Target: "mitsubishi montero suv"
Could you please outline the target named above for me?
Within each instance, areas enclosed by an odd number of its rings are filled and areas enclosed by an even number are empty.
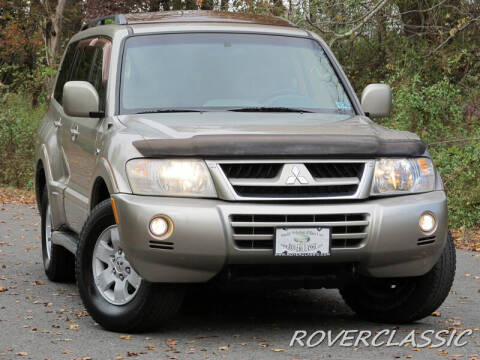
[[[207,283],[226,288],[235,285],[267,288],[338,288],[347,304],[361,317],[375,322],[402,323],[425,318],[440,306],[449,293],[455,273],[455,248],[447,226],[446,193],[424,143],[413,133],[386,129],[370,119],[388,116],[391,108],[391,89],[385,84],[369,84],[358,99],[335,57],[321,38],[280,18],[209,11],[179,11],[108,16],[88,23],[70,40],[61,63],[48,111],[39,128],[35,175],[36,195],[41,216],[43,261],[47,277],[55,282],[76,278],[80,295],[91,317],[108,330],[134,332],[158,326],[176,313],[187,290],[197,283]]]

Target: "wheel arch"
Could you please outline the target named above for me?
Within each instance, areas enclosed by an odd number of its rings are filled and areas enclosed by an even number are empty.
[[[101,202],[105,200],[110,198],[110,193],[111,193],[103,177],[100,176],[95,179],[92,189],[92,191],[90,199],[90,210],[91,210]]]
[[[98,163],[97,167],[95,170],[92,184],[91,188],[90,201],[90,211],[97,205],[104,200],[109,199],[110,195],[118,192],[118,188],[112,171],[109,162],[105,158],[101,158]]]
[[[62,166],[57,166],[56,178],[54,178],[52,171],[52,164],[57,164],[58,158],[48,151],[46,144],[42,144],[37,150],[37,155],[35,161],[35,166],[34,179],[36,200],[39,211],[42,211],[41,207],[43,192],[46,184],[48,200],[51,206],[54,228],[57,229],[66,223],[66,218],[63,203],[63,194],[65,186],[62,172],[57,170]],[[52,159],[49,155],[53,156]]]
[[[41,211],[42,199],[45,186],[47,182],[44,165],[42,160],[40,159],[39,158],[35,165],[35,182],[34,180],[35,191],[36,201],[38,210]]]

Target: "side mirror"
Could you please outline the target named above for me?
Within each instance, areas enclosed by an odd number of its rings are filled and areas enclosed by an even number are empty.
[[[75,117],[101,117],[99,111],[99,95],[93,85],[85,81],[70,81],[65,83],[63,91],[63,105],[64,111],[68,116]]]
[[[383,84],[368,84],[363,91],[361,97],[361,103],[363,110],[367,113],[372,117],[376,117],[380,118],[389,116],[391,111],[392,105],[392,98],[391,89],[389,85]]]

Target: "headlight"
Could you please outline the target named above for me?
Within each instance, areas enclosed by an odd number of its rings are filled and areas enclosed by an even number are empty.
[[[141,195],[156,195],[171,196],[194,197],[217,197],[215,188],[208,169],[204,161],[198,160],[180,159],[176,160],[158,159],[135,159],[129,161],[126,166],[127,174],[133,193]]]
[[[371,195],[388,195],[406,193],[413,193],[433,191],[435,184],[435,172],[434,167],[430,159],[426,158],[406,159],[389,159],[385,158],[377,161],[376,163],[373,182],[372,184]]]

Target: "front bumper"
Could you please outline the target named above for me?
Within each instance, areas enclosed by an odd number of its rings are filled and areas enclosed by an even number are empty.
[[[442,190],[428,193],[375,199],[366,201],[342,203],[290,204],[244,203],[202,199],[137,196],[128,194],[113,194],[119,217],[119,226],[122,245],[131,264],[144,279],[153,282],[187,283],[206,282],[220,272],[226,265],[243,264],[341,264],[356,263],[361,274],[378,277],[395,277],[420,276],[429,271],[438,260],[445,244],[448,230],[447,221],[446,196]],[[332,248],[330,257],[274,257],[272,249],[240,249],[234,241],[230,219],[231,214],[299,215],[310,214],[325,215],[359,213],[368,214],[367,237],[354,247]],[[157,214],[166,214],[174,221],[174,232],[167,241],[173,243],[171,249],[150,248],[150,241],[155,240],[148,230],[149,221]],[[428,244],[419,245],[419,239],[427,237],[419,229],[418,222],[420,215],[426,211],[434,212],[438,223],[435,233],[429,234]]]

